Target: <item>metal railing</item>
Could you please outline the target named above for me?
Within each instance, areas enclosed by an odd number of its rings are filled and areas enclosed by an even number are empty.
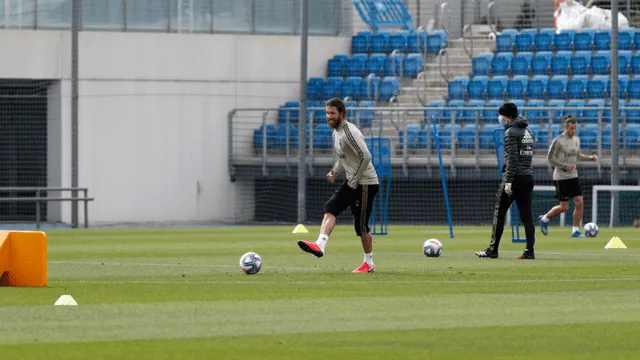
[[[71,202],[73,203],[84,202],[84,228],[88,228],[88,201],[94,201],[94,198],[88,198],[88,188],[76,188],[54,187],[0,187],[0,192],[19,193],[31,192],[35,193],[35,196],[29,197],[0,197],[0,202],[35,202],[36,208],[36,228],[40,229],[42,220],[41,217],[41,209],[42,203],[53,202]],[[47,197],[49,192],[82,192],[84,197]],[[79,223],[72,223],[73,228],[78,228]]]

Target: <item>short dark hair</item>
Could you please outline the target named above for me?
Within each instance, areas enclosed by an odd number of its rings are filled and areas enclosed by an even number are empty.
[[[334,107],[337,109],[340,114],[346,114],[346,108],[345,104],[342,99],[336,98],[332,98],[326,102],[326,106],[329,107],[329,106]]]
[[[507,117],[513,119],[517,117],[518,116],[518,112],[517,107],[514,103],[506,103],[500,107],[498,112],[499,114]]]
[[[571,115],[567,115],[563,117],[564,125],[566,126],[570,124],[576,124],[577,126],[577,120]]]

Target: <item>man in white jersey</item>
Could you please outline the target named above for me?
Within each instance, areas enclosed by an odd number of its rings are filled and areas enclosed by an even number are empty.
[[[355,125],[347,121],[345,104],[341,99],[335,98],[326,102],[326,116],[329,126],[334,129],[333,134],[334,147],[337,155],[337,159],[333,167],[326,177],[329,182],[333,183],[337,175],[344,171],[346,175],[346,179],[336,190],[324,207],[324,214],[319,236],[316,242],[299,240],[298,244],[301,249],[322,258],[331,233],[336,223],[336,217],[348,207],[351,207],[356,235],[360,237],[364,253],[364,262],[352,272],[357,273],[373,273],[375,268],[373,261],[372,242],[372,236],[369,231],[369,219],[375,197],[378,192],[379,182],[378,177],[371,160],[371,155],[366,145],[364,136]]]
[[[544,235],[548,235],[548,224],[550,219],[568,210],[569,206],[568,199],[572,199],[575,207],[573,217],[573,225],[571,237],[584,238],[579,229],[582,219],[584,206],[581,189],[576,166],[578,161],[597,161],[597,155],[588,156],[581,153],[580,146],[580,138],[576,135],[577,121],[570,115],[566,115],[564,119],[565,131],[554,139],[549,148],[547,157],[550,164],[555,167],[553,175],[553,179],[556,187],[556,196],[560,202],[560,204],[550,209],[548,213],[539,217],[540,221],[540,229]]]

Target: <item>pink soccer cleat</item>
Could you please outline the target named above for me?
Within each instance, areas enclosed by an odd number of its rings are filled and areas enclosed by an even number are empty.
[[[365,260],[359,267],[352,271],[352,273],[373,273],[375,269],[375,266],[373,265],[369,265]]]
[[[304,240],[299,240],[298,242],[298,246],[304,251],[312,254],[318,257],[319,258],[323,256],[324,254],[322,250],[316,243]]]

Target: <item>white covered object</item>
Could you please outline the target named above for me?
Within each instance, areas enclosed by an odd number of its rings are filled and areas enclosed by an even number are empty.
[[[610,29],[612,26],[612,14],[611,10],[603,9],[596,7],[587,8],[577,2],[571,0],[567,0],[559,3],[561,4],[555,14],[557,30],[568,29],[580,30],[581,29]],[[618,25],[619,29],[629,28],[629,24],[627,19],[622,13],[618,13]]]

